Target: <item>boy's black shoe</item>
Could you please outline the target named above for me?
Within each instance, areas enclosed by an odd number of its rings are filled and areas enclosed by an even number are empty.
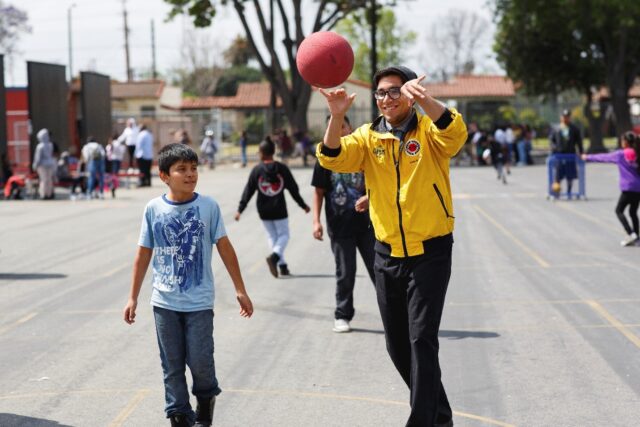
[[[185,414],[174,414],[169,418],[171,423],[171,427],[191,427],[191,426],[187,417]]]
[[[278,254],[274,253],[273,253],[268,257],[266,259],[267,263],[269,267],[269,269],[272,275],[276,278],[278,277],[277,263],[280,258]]]
[[[288,270],[288,266],[285,264],[283,264],[279,266],[280,270],[280,275],[283,276],[288,276],[290,275],[290,271]]]
[[[215,396],[209,399],[205,399],[197,398],[196,420],[194,426],[195,427],[210,427],[212,424],[214,410],[216,398]]]

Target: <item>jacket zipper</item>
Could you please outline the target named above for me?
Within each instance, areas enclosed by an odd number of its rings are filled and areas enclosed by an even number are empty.
[[[399,163],[400,149],[399,154],[397,161],[393,147],[392,148],[392,153],[396,171],[397,183],[397,188],[396,201],[398,212],[399,222],[399,226],[401,237],[404,255],[406,257],[408,257],[408,253],[406,245],[406,240],[402,220],[402,211],[400,203],[400,176]]]
[[[433,187],[440,201],[442,207],[444,211],[447,218],[455,218],[455,217],[450,215],[446,207],[443,197],[436,184],[434,183],[433,182]]]

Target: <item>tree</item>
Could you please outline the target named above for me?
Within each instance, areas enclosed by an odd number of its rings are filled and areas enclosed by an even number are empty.
[[[415,31],[406,31],[398,27],[396,17],[391,8],[386,7],[379,9],[376,38],[377,42],[378,68],[383,68],[390,65],[402,63],[405,59],[403,54],[415,41],[417,36]],[[371,51],[371,14],[365,10],[359,10],[339,22],[335,29],[347,38],[354,49],[355,62],[353,74],[355,78],[365,81],[370,81],[372,69],[370,57]]]
[[[429,73],[431,77],[445,81],[454,75],[470,74],[484,61],[490,52],[487,36],[487,30],[489,23],[477,13],[462,10],[450,9],[445,15],[438,17],[431,26],[426,42],[433,54],[428,57],[425,62],[429,65]]]
[[[604,114],[592,111],[593,94],[605,83],[609,88],[619,134],[631,128],[629,106],[627,101],[629,90],[640,70],[640,45],[631,39],[640,32],[640,3],[633,0],[550,0],[543,2],[532,0],[496,0],[496,17],[498,28],[494,48],[500,61],[510,78],[521,83],[526,93],[534,95],[556,95],[561,91],[575,89],[584,94],[586,99],[584,113],[588,120],[591,133],[591,150],[602,151],[602,122]]]
[[[211,38],[208,34],[202,34],[192,29],[185,32],[183,42],[181,48],[181,66],[174,70],[185,94],[192,96],[213,96],[219,79],[224,71],[217,65],[218,59],[213,53],[221,50],[219,47]]]
[[[219,79],[214,94],[216,96],[233,96],[236,94],[239,84],[245,82],[258,82],[263,80],[263,75],[259,70],[243,65],[239,65],[224,70]]]
[[[11,5],[6,4],[0,0],[0,48],[7,57],[10,64],[13,60],[13,56],[19,52],[17,46],[23,33],[31,33],[31,28],[28,24],[28,17],[27,13]],[[9,65],[9,69],[13,68]]]
[[[232,5],[236,11],[251,47],[255,52],[260,69],[282,101],[284,111],[290,124],[297,130],[307,130],[307,120],[306,116],[312,88],[303,81],[297,70],[295,62],[295,54],[304,37],[302,22],[302,0],[293,0],[286,2],[282,0],[272,0],[271,5],[275,4],[275,10],[264,10],[259,0],[219,0],[221,6]],[[314,3],[315,11],[305,2],[305,14],[315,13],[311,32],[333,29],[337,22],[352,12],[366,5],[367,0],[320,0]],[[216,13],[216,4],[209,0],[163,0],[173,6],[169,18],[185,12],[192,16],[195,27],[206,27],[211,25]],[[274,38],[274,23],[275,15],[279,16],[279,23],[283,32],[284,62],[278,55]],[[249,8],[253,9],[258,25],[250,25],[248,20]],[[258,37],[261,37],[266,53],[262,53],[257,47]],[[289,69],[291,79],[287,79],[286,67]],[[266,13],[271,12],[271,21]]]
[[[255,50],[251,46],[246,38],[239,36],[237,36],[229,47],[224,51],[223,56],[225,61],[233,66],[247,66],[250,60],[256,57]]]

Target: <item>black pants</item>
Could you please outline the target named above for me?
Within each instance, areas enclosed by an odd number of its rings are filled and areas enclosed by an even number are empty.
[[[343,319],[351,321],[355,313],[353,301],[353,293],[356,275],[356,249],[359,251],[373,283],[375,283],[375,279],[373,267],[374,263],[374,247],[375,239],[372,229],[360,233],[356,233],[350,237],[331,237],[331,247],[334,255],[336,267],[336,307],[334,315],[336,319]]]
[[[411,413],[406,426],[419,427],[432,427],[436,422],[443,423],[452,418],[452,411],[442,384],[438,354],[439,350],[438,334],[445,297],[451,272],[451,259],[453,239],[450,234],[423,242],[426,250],[423,255],[404,258],[392,258],[384,248],[384,244],[376,243],[375,272],[377,297],[385,332],[387,350],[395,366],[410,390]]]
[[[135,145],[129,145],[128,144],[127,149],[129,156],[129,166],[127,166],[131,168],[136,166],[136,159],[134,155],[135,151]]]
[[[640,202],[640,192],[627,191],[623,191],[620,196],[615,211],[616,214],[628,235],[634,232],[638,235],[640,235],[638,214],[638,209]],[[624,214],[624,210],[629,206],[629,216],[630,216],[633,228],[629,224]]]
[[[137,162],[139,167],[140,172],[142,176],[140,180],[140,186],[151,186],[151,172],[152,160],[148,159],[141,158],[137,158]]]

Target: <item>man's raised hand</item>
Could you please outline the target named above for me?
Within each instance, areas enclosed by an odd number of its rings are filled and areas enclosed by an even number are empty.
[[[401,91],[408,99],[413,100],[419,99],[423,99],[427,96],[427,91],[425,87],[420,84],[422,80],[427,76],[422,75],[417,78],[408,81],[402,86]]]
[[[318,87],[319,92],[324,96],[327,101],[328,108],[332,116],[344,116],[347,112],[352,104],[356,96],[355,92],[349,96],[344,88],[328,91]]]

